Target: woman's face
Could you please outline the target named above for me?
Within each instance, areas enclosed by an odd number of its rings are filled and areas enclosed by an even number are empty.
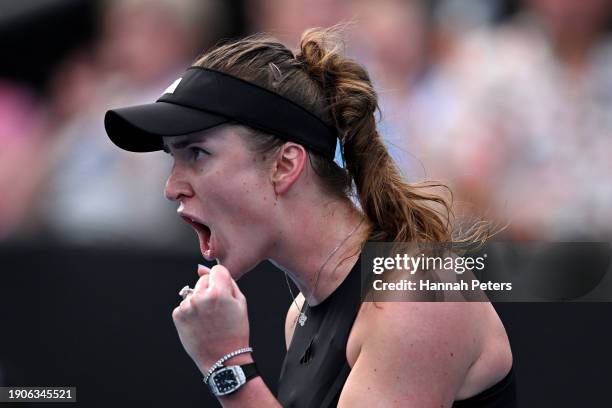
[[[275,195],[267,169],[248,148],[237,126],[220,126],[197,135],[164,137],[165,150],[173,156],[174,164],[165,189],[166,198],[179,202],[178,214],[187,222],[193,226],[197,233],[202,254],[209,261],[216,259],[230,270],[235,280],[254,267],[265,258],[269,248]]]

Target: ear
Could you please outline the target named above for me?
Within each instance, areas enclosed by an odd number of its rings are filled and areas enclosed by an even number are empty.
[[[281,146],[277,154],[276,159],[272,167],[271,180],[275,187],[276,194],[283,194],[290,189],[299,178],[304,168],[308,154],[303,146],[292,142],[287,142]]]

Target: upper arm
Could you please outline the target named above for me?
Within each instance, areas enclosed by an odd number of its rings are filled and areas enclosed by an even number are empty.
[[[459,388],[462,384],[468,369],[478,356],[478,342],[475,334],[474,319],[469,317],[475,312],[470,303],[432,302],[382,302],[369,305],[364,316],[368,329],[361,344],[361,349],[342,391],[338,406],[355,408],[376,406],[417,408],[450,407]]]
[[[304,302],[304,298],[301,292],[295,297],[295,302],[291,302],[286,316],[285,327],[285,337],[286,347],[288,350],[293,334],[297,317],[302,307]],[[300,309],[299,311],[295,303],[297,303]]]

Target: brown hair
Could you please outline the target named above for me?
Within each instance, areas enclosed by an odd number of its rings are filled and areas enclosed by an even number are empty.
[[[296,54],[272,37],[256,35],[215,47],[197,59],[194,65],[221,71],[267,88],[301,105],[338,130],[346,169],[340,167],[334,162],[310,151],[310,163],[320,179],[321,186],[325,192],[348,200],[353,191],[371,225],[370,240],[404,242],[449,242],[453,240],[451,223],[452,213],[450,201],[430,190],[435,187],[447,188],[439,183],[429,182],[414,184],[404,181],[398,168],[389,154],[377,129],[375,114],[378,108],[377,96],[365,67],[344,55],[339,37],[340,27],[326,29],[309,29],[302,34],[299,49]],[[253,130],[248,140],[253,150],[263,154],[278,147],[285,142],[276,137]]]

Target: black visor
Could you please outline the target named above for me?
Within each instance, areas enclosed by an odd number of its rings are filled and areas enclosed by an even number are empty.
[[[145,152],[163,149],[162,137],[178,136],[205,130],[227,122],[234,121],[300,144],[330,159],[334,158],[336,142],[336,132],[315,115],[290,100],[259,86],[220,72],[200,67],[190,67],[183,76],[175,81],[155,103],[110,110],[106,113],[104,121],[107,133],[112,141],[122,149],[135,152]]]

